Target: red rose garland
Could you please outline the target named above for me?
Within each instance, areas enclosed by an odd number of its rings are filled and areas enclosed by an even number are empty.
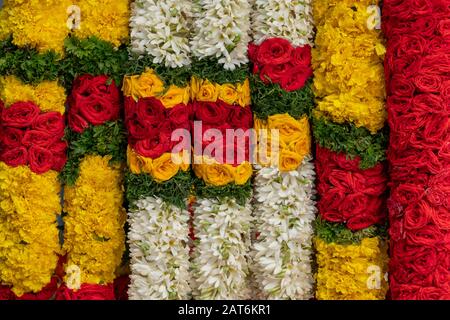
[[[391,175],[391,196],[388,204],[390,216],[391,256],[390,271],[391,295],[393,299],[450,299],[450,254],[449,250],[450,210],[450,137],[449,133],[450,39],[450,4],[448,0],[421,1],[406,0],[402,1],[386,0],[383,15],[383,28],[388,40],[388,45],[385,65],[388,94],[388,119],[391,130],[390,148],[388,153]]]
[[[28,165],[33,172],[37,174],[42,174],[50,170],[61,171],[66,162],[67,158],[66,154],[67,144],[62,141],[64,134],[65,123],[64,116],[57,112],[52,112],[42,113],[37,105],[32,102],[16,102],[6,109],[1,103],[0,108],[1,127],[0,128],[0,160],[12,167],[24,166]]]
[[[346,223],[346,226],[353,231],[364,229],[377,224],[383,224],[386,218],[385,213],[385,202],[384,197],[387,188],[386,184],[387,180],[384,173],[385,169],[384,163],[379,163],[374,167],[369,169],[363,170],[359,167],[360,159],[356,158],[353,160],[347,159],[346,155],[342,153],[336,153],[325,148],[317,146],[316,155],[316,163],[318,179],[317,190],[321,197],[318,203],[318,208],[321,215],[327,221],[339,223]]]

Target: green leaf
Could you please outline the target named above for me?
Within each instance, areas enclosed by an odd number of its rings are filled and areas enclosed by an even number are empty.
[[[244,82],[248,77],[248,65],[244,65],[233,70],[225,70],[222,65],[218,63],[218,59],[213,59],[209,58],[211,59],[194,60],[192,64],[192,75],[200,79],[207,79],[212,82],[220,84],[220,85],[228,83],[235,84]]]
[[[252,184],[250,180],[244,185],[230,184],[220,187],[208,185],[201,179],[195,176],[194,181],[194,191],[196,196],[200,198],[213,199],[217,199],[221,200],[227,198],[234,198],[241,205],[245,205],[246,201],[251,198],[252,194]]]

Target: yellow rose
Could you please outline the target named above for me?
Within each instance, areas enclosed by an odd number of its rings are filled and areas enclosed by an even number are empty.
[[[302,159],[311,152],[311,140],[308,138],[303,137],[295,141],[291,142],[287,149],[290,151],[297,153]]]
[[[190,87],[190,96],[191,100],[196,100],[198,92],[200,91],[201,82],[202,81],[196,78],[197,77],[193,77],[191,78]]]
[[[136,100],[138,100],[138,98],[136,94],[136,87],[138,82],[139,76],[140,75],[134,75],[132,76],[125,76],[123,82],[122,89],[124,96],[128,97],[132,97]]]
[[[234,181],[233,168],[229,165],[213,164],[205,165],[204,169],[203,176],[206,182],[215,186],[223,186]]]
[[[279,170],[284,172],[296,170],[300,165],[303,159],[297,153],[290,151],[285,150],[281,152],[281,155],[279,161]]]
[[[172,156],[173,162],[179,165],[180,165],[180,169],[183,171],[188,171],[190,167],[191,161],[190,155],[188,151],[186,149],[178,154],[172,154]]]
[[[192,166],[194,167],[193,168],[194,172],[197,177],[204,180],[204,174],[205,170],[204,169],[205,165],[201,164],[196,164]]]
[[[235,181],[237,185],[243,185],[251,178],[253,170],[251,164],[247,162],[245,162],[235,168]]]
[[[303,130],[303,122],[298,121],[289,115],[287,114],[279,114],[268,117],[268,128],[273,129],[279,130],[280,140],[287,144],[291,142],[300,138]]]
[[[231,84],[225,84],[221,86],[220,85],[219,99],[220,99],[226,103],[233,105],[238,97],[238,94],[235,87]]]
[[[177,105],[179,104],[183,104],[187,105],[187,104],[189,100],[189,88],[181,88],[174,85],[171,85],[165,94],[161,97],[160,96],[160,100],[165,107],[166,108],[172,108]]]
[[[278,134],[272,135],[273,132],[265,127],[260,129],[257,136],[258,142],[258,147],[257,151],[258,163],[264,166],[274,166],[278,164],[280,155],[280,152],[287,148],[286,143],[282,140]]]
[[[218,87],[217,85],[213,84],[208,80],[204,80],[202,84],[200,85],[199,90],[196,96],[196,100],[204,102],[213,102],[217,101],[218,96],[219,92]]]
[[[173,177],[178,173],[180,166],[176,164],[172,161],[172,153],[166,153],[158,158],[153,160],[153,166],[152,175],[156,180],[161,182],[170,180]]]
[[[251,104],[250,84],[248,79],[246,79],[243,84],[238,84],[237,86],[238,100],[239,105],[243,107],[248,106]]]
[[[127,158],[128,166],[133,174],[139,174],[142,172],[141,170],[144,165],[144,164],[139,157],[136,152],[134,152],[130,146],[128,146],[127,151]]]
[[[138,98],[154,97],[160,95],[164,90],[164,84],[154,71],[153,69],[147,69],[138,79],[137,83],[133,88]]]

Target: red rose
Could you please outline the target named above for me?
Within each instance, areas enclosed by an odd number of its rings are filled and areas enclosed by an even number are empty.
[[[62,171],[67,161],[67,155],[64,151],[63,153],[58,153],[54,154],[53,159],[53,165],[51,169],[58,172]]]
[[[166,119],[165,113],[166,111],[164,105],[157,99],[152,97],[150,98],[144,98],[139,100],[137,104],[137,114],[139,118],[150,125],[155,125],[157,126]]]
[[[258,50],[259,47],[253,43],[249,43],[248,48],[248,56],[250,60],[250,61],[255,62],[256,58],[257,58]]]
[[[450,37],[450,19],[443,19],[439,21],[437,28],[437,32],[443,37]]]
[[[280,82],[285,74],[288,73],[293,66],[289,63],[282,63],[284,64],[269,65],[265,65],[261,70],[259,75],[261,80],[262,81],[266,84],[269,84],[270,82],[275,83],[280,83]]]
[[[38,115],[33,122],[32,127],[33,129],[47,132],[57,137],[62,138],[64,134],[65,123],[64,118],[60,113],[56,112],[49,112]]]
[[[369,227],[373,225],[380,224],[384,222],[385,218],[381,216],[377,216],[368,214],[363,214],[351,218],[348,220],[346,225],[350,230],[355,231],[364,229]]]
[[[230,111],[228,121],[227,121],[233,128],[246,130],[252,128],[253,126],[253,115],[250,107],[247,107],[233,106]]]
[[[309,67],[311,63],[312,58],[311,53],[311,47],[308,45],[306,45],[302,47],[298,47],[293,50],[292,55],[291,63],[295,66],[302,66]]]
[[[127,119],[126,126],[128,130],[130,138],[134,140],[149,138],[154,135],[158,133],[157,132],[156,128],[153,128],[146,123],[141,119],[140,119],[136,116],[132,118]]]
[[[400,97],[413,97],[415,90],[415,88],[412,81],[408,79],[402,75],[394,75],[390,83],[388,94],[393,95]]]
[[[259,47],[257,55],[257,59],[258,63],[263,65],[272,64],[280,64],[288,62],[291,58],[293,48],[289,41],[285,39],[281,38],[269,38],[262,43]]]
[[[281,80],[281,86],[284,90],[289,91],[293,91],[298,90],[304,87],[306,82],[313,74],[311,67],[307,66],[296,66],[289,71]]]
[[[59,286],[56,296],[56,300],[89,300],[93,301],[110,300],[115,300],[113,284],[106,285],[88,284],[82,284],[80,289],[76,291],[70,289],[65,285]]]
[[[11,149],[3,150],[0,156],[0,160],[4,162],[6,164],[12,167],[17,167],[23,165],[27,165],[28,161],[28,152],[26,148],[24,147],[19,147]]]
[[[184,105],[185,104],[181,104],[175,106],[167,111],[167,116],[170,121],[174,126],[174,128],[182,128],[189,129],[189,108]]]
[[[39,146],[33,146],[28,150],[29,158],[29,162],[30,168],[33,172],[38,174],[42,174],[48,171],[53,167],[54,161],[53,155],[51,151],[47,149],[43,148]]]
[[[8,108],[3,108],[1,116],[2,124],[5,126],[19,128],[25,128],[31,126],[31,125],[40,112],[38,106],[31,102],[18,102],[13,104]]]
[[[199,120],[203,122],[203,124],[211,124],[218,125],[226,121],[228,117],[230,110],[229,106],[225,103],[209,102],[195,102],[195,116],[196,120]]]
[[[94,77],[90,75],[83,75],[75,80],[71,96],[68,98],[69,108],[69,124],[74,131],[81,133],[87,127],[86,122],[93,125],[100,125],[108,121],[113,121],[119,119],[120,101],[120,93],[114,82],[107,84],[110,79],[106,76],[100,76]]]
[[[3,145],[7,148],[13,148],[22,146],[22,140],[24,136],[25,132],[25,131],[16,128],[12,128],[6,127],[8,128],[3,128],[1,132],[1,137]]]
[[[159,134],[146,139],[140,140],[135,143],[134,148],[140,155],[150,158],[155,159],[159,157],[165,153],[170,151],[172,143],[171,139],[171,135],[163,131],[159,133]]]
[[[47,132],[38,130],[29,130],[27,131],[26,131],[22,141],[23,145],[29,147],[33,146],[48,147],[58,139],[61,137],[56,137],[53,135]]]

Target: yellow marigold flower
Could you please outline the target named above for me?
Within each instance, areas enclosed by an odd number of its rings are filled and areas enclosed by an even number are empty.
[[[74,2],[69,0],[30,0],[28,1],[6,1],[2,10],[0,22],[0,38],[5,38],[10,32],[13,37],[13,43],[20,47],[31,46],[41,52],[52,50],[62,54],[64,41],[70,31],[67,25],[68,16],[67,9]]]
[[[366,238],[362,240],[361,244],[343,245],[332,243],[328,243],[316,237],[315,242],[317,253],[318,272],[317,270],[317,289],[316,298],[322,300],[384,300],[388,287],[388,285],[384,277],[387,267],[388,256],[386,244],[378,238]]]
[[[56,268],[60,251],[57,224],[57,216],[61,214],[60,193],[60,186],[57,172],[53,171],[38,175],[34,173],[26,166],[12,168],[0,161],[0,283],[11,287],[15,294],[20,296],[25,293],[38,292],[50,282]]]
[[[141,98],[154,97],[159,96],[164,90],[164,83],[155,72],[153,69],[148,68],[145,72],[140,75],[125,76],[122,89],[125,96],[133,97],[136,101]]]
[[[123,178],[121,166],[109,166],[110,156],[103,157],[90,155],[85,157],[80,164],[80,174],[74,186],[65,187],[65,210],[68,214],[65,219],[65,227],[64,248],[68,255],[67,267],[76,266],[81,269],[81,283],[106,284],[114,281],[116,268],[120,265],[124,247],[125,236],[123,228],[126,217],[126,212],[122,206],[123,200]]]
[[[177,105],[182,104],[183,104],[187,105],[189,101],[190,97],[189,91],[189,87],[183,88],[178,87],[174,85],[170,85],[169,89],[162,95],[159,99],[163,105],[167,108],[172,108]]]
[[[253,171],[253,169],[250,163],[246,162],[244,162],[235,168],[234,177],[235,177],[235,181],[237,185],[244,185],[251,178]]]
[[[121,44],[125,44],[128,40],[129,34],[129,23],[130,13],[128,0],[77,0],[76,3],[80,8],[81,12],[81,21],[80,28],[75,30],[75,35],[81,38],[86,38],[91,36],[95,36],[111,43],[118,48]]]
[[[46,112],[55,111],[64,114],[66,97],[64,88],[55,81],[44,81],[35,86],[22,83],[19,79],[14,76],[0,77],[0,99],[2,99],[7,107],[16,102],[21,101],[30,101],[38,105],[42,112]]]
[[[156,180],[160,182],[167,181],[174,177],[178,173],[180,166],[174,163],[172,159],[172,153],[166,153],[158,158],[153,160],[153,166],[152,175]]]
[[[220,86],[219,99],[231,105],[233,105],[237,99],[238,98],[238,94],[234,85],[230,84],[225,84]]]
[[[369,28],[368,23],[371,14],[367,9],[369,5],[375,5],[379,2],[374,0],[350,1],[330,1],[320,0],[314,2],[314,12],[317,28],[316,45],[312,52],[313,60],[312,64],[315,71],[314,88],[317,99],[318,109],[322,115],[337,123],[351,122],[358,126],[364,126],[374,134],[383,127],[386,117],[384,106],[385,95],[383,62],[385,51],[383,40],[380,30]]]

